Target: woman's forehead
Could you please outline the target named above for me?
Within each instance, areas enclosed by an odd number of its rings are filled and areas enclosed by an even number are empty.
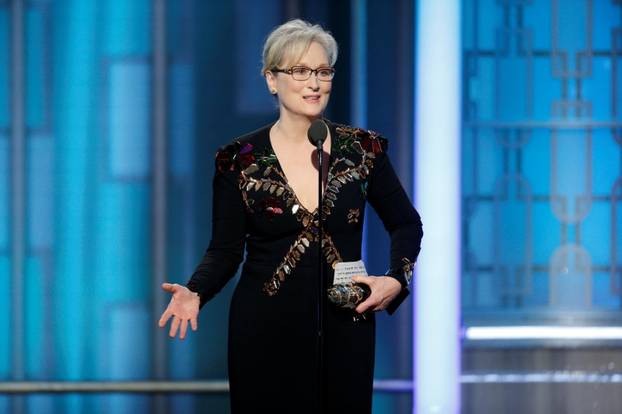
[[[283,56],[283,62],[288,66],[329,66],[328,57],[326,51],[322,45],[317,42],[311,42],[301,55],[298,51],[291,50]]]

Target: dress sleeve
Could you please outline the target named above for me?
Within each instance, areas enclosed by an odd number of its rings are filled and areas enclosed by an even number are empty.
[[[368,201],[377,213],[390,237],[390,266],[385,275],[393,277],[399,281],[402,286],[402,290],[389,306],[387,310],[391,315],[409,294],[408,286],[411,282],[413,270],[420,248],[423,235],[421,218],[415,209],[400,182],[390,162],[387,152],[387,140],[382,137],[377,137],[380,141],[382,150],[375,152],[374,166],[369,177],[368,188]]]
[[[245,213],[242,196],[237,181],[238,171],[234,169],[231,163],[231,169],[223,169],[217,154],[217,163],[213,180],[212,238],[209,245],[203,257],[186,285],[188,289],[199,294],[201,307],[222,289],[235,274],[243,258],[246,234]]]

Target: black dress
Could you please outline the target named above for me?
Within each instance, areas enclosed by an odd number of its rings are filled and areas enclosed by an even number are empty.
[[[213,192],[213,223],[211,244],[187,285],[189,289],[200,294],[202,306],[219,291],[236,273],[246,247],[246,255],[240,279],[233,294],[229,318],[228,363],[232,413],[317,413],[317,278],[318,208],[313,212],[306,211],[288,184],[269,139],[270,124],[239,138],[217,152]],[[403,285],[402,291],[391,305],[393,311],[407,295],[413,267],[420,249],[422,234],[421,221],[399,181],[386,154],[387,140],[373,132],[327,122],[331,132],[331,150],[325,196],[321,209],[324,220],[323,262],[325,266],[326,286],[332,284],[334,266],[338,261],[360,261],[363,220],[366,201],[375,209],[391,238],[391,262],[387,275],[394,277]],[[324,328],[324,373],[323,388],[326,413],[370,413],[374,365],[375,321],[373,312],[361,318],[351,310],[338,308],[326,301]]]

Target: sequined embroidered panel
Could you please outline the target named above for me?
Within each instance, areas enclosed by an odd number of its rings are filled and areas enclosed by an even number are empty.
[[[344,216],[335,218],[351,226],[360,226],[362,212],[360,207],[347,206],[336,208],[344,191],[355,189],[363,205],[366,197],[368,177],[374,166],[374,160],[377,154],[385,150],[387,141],[374,132],[336,124],[333,130],[329,168],[322,206],[313,212],[307,211],[298,200],[295,193],[288,183],[271,146],[237,140],[217,152],[217,168],[221,171],[239,171],[238,182],[246,210],[249,215],[261,215],[269,221],[293,217],[301,225],[298,234],[269,279],[265,282],[262,292],[270,296],[277,294],[281,286],[291,276],[299,261],[318,239],[318,215],[320,211],[325,222],[334,214],[340,213]],[[322,251],[326,262],[333,267],[343,259],[326,227],[323,230]]]

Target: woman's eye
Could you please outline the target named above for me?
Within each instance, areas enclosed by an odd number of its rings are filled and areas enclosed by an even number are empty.
[[[324,77],[329,77],[331,74],[331,70],[329,69],[320,69],[318,73],[319,76]]]
[[[308,73],[309,69],[304,67],[294,67],[296,68],[292,68],[292,72],[295,74],[303,75]]]

